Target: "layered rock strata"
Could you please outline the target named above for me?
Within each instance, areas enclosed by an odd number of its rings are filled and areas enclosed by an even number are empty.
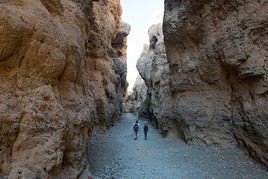
[[[5,0],[0,2],[0,123],[0,174],[9,175],[9,179],[22,178],[85,178],[89,175],[87,160],[87,141],[91,133],[98,128],[103,129],[111,125],[118,117],[122,108],[122,99],[127,88],[125,59],[126,39],[130,29],[128,25],[120,22],[121,9],[119,0],[107,0],[93,1],[78,0],[74,1],[68,0]]]

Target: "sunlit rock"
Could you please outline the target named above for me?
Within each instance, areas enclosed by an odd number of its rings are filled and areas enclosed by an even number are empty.
[[[125,78],[126,74],[126,39],[130,27],[124,23],[120,30],[120,21],[121,9],[119,0],[84,1],[36,0],[5,0],[0,2],[0,124],[0,173],[8,175],[10,179],[21,178],[75,178],[88,175],[87,152],[87,144],[88,138],[93,131],[99,129],[104,129],[117,120],[122,110],[122,99],[125,94],[127,83]]]

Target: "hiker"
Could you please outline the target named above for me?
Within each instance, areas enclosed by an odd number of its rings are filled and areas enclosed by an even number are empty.
[[[145,140],[147,140],[148,127],[149,129],[147,122],[145,122],[144,125],[144,132]]]
[[[135,136],[135,140],[137,140],[137,136],[139,128],[139,124],[137,119],[135,123],[133,126],[133,128]]]

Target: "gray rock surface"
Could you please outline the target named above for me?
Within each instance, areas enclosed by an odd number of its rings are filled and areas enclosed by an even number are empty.
[[[146,116],[147,114],[147,109],[148,107],[144,106],[149,103],[146,103],[147,91],[148,89],[144,81],[141,77],[142,76],[138,76],[136,79],[133,89],[128,93],[130,94],[126,95],[124,102],[124,111],[134,113],[139,116]]]
[[[199,143],[227,145],[231,145],[237,142],[254,158],[268,167],[268,116],[268,98],[267,94],[268,90],[268,64],[267,59],[268,51],[267,47],[268,29],[268,1],[247,1],[241,0],[229,1],[218,1],[214,0],[200,1],[187,0],[183,1],[166,0],[163,30],[168,61],[170,69],[169,77],[170,85],[170,89],[173,96],[172,107],[173,114],[171,118],[178,122],[179,129],[183,135],[185,140]]]
[[[144,49],[139,58],[137,64],[137,68],[147,87],[148,87],[146,100],[145,98],[143,105],[142,111],[141,113],[143,117],[150,118],[151,122],[155,124],[160,130],[164,135],[167,131],[167,120],[163,120],[163,112],[168,111],[165,107],[170,107],[168,100],[169,98],[168,77],[169,69],[168,62],[166,58],[166,55],[161,23],[150,26],[148,32],[150,44],[144,46]]]
[[[268,167],[268,84],[268,64],[267,60],[268,52],[267,44],[268,32],[268,1],[245,1],[241,0],[229,1],[220,1],[212,0],[200,1],[188,0],[182,1],[166,0],[163,26],[164,42],[160,27],[154,25],[149,31],[150,45],[145,48],[137,64],[137,68],[148,87],[147,98],[149,108],[147,112],[163,134],[179,131],[179,135],[188,143],[228,146],[238,145],[242,148],[251,156],[261,163]]]

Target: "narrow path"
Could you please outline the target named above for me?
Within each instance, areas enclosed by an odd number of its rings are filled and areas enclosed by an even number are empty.
[[[134,136],[132,132],[132,126],[136,119],[136,116],[128,113],[122,116],[122,120],[116,123],[114,127],[110,129],[104,134],[100,134],[91,139],[89,151],[90,155],[89,160],[93,174],[99,178],[112,178],[117,179],[121,178],[132,179],[181,179],[243,179],[268,179],[268,173],[263,169],[257,165],[248,157],[238,150],[234,149],[222,149],[213,147],[203,146],[187,145],[182,141],[178,139],[170,137],[166,138],[162,138],[158,132],[150,125],[147,142],[144,139],[142,130],[139,133],[138,140],[134,141]],[[143,125],[143,121],[139,120],[141,128]]]

